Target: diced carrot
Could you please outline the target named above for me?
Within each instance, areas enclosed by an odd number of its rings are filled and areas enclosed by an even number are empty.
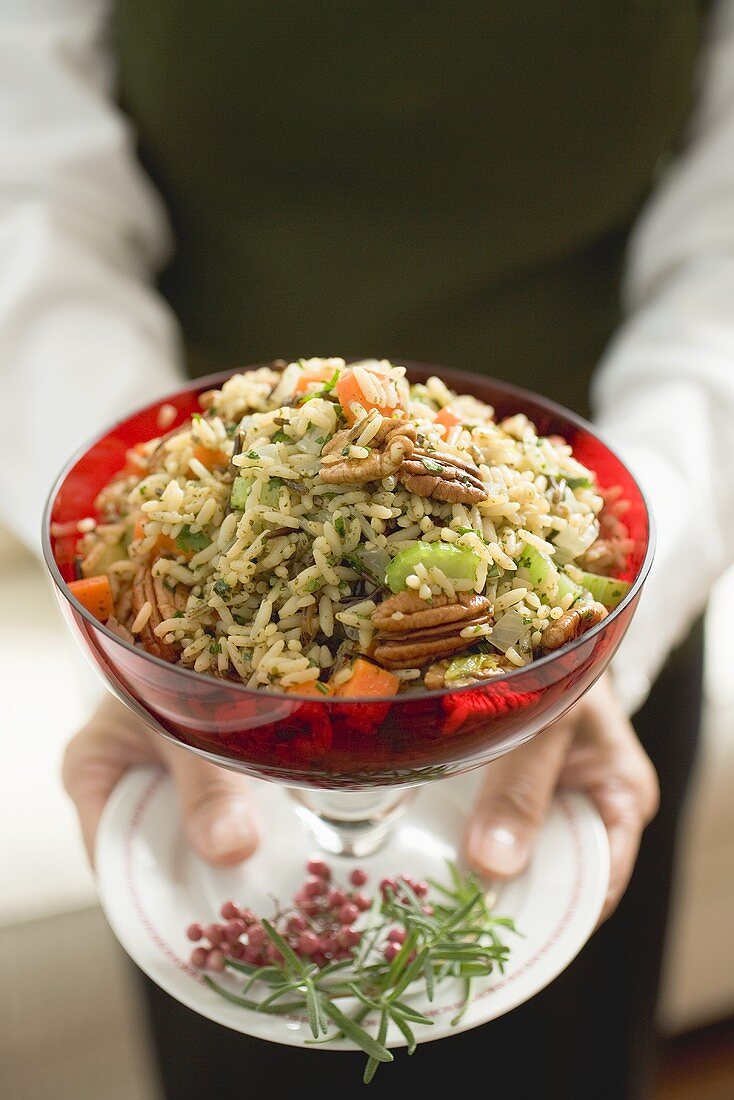
[[[394,407],[383,406],[379,403],[369,399],[364,393],[352,369],[341,373],[336,385],[336,394],[349,424],[354,423],[355,417],[350,407],[355,402],[362,406],[367,412],[374,408],[383,412],[387,415],[391,415],[402,408],[402,406]],[[387,380],[388,376],[385,372],[364,367],[369,373],[374,374],[379,381]]]
[[[334,373],[333,367],[328,367],[324,364],[303,370],[297,381],[295,388],[295,394],[300,395],[306,392],[309,386],[315,383],[324,383],[330,381]]]
[[[146,455],[148,443],[138,443],[128,450],[126,454],[126,462],[121,474],[125,476],[137,475],[138,477],[147,471]]]
[[[381,698],[396,695],[401,681],[395,674],[376,665],[362,658],[357,658],[354,663],[352,677],[336,689],[335,694],[341,697],[358,697]]]
[[[216,467],[226,467],[229,462],[228,456],[221,451],[217,450],[213,450],[202,445],[197,445],[193,452],[193,457],[199,461],[209,470],[211,470]]]
[[[330,684],[319,681],[310,681],[306,683],[290,685],[284,689],[286,693],[290,693],[312,697],[326,697],[334,694],[334,690]]]
[[[176,554],[182,554],[189,557],[193,556],[193,551],[188,553],[180,549],[177,545],[174,539],[162,533],[158,535],[153,548],[154,552],[166,552]],[[133,533],[133,539],[137,541],[145,538],[144,523],[143,517],[139,517],[135,523]]]
[[[109,578],[104,574],[69,582],[69,589],[80,603],[95,617],[101,621],[106,621],[113,612],[114,605]]]
[[[458,417],[447,407],[445,407],[440,410],[433,423],[449,428],[462,423],[462,419]]]

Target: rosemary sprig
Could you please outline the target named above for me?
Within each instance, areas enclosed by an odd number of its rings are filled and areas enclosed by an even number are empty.
[[[432,1002],[441,983],[458,979],[465,990],[461,1006],[451,1022],[454,1027],[461,1021],[471,1001],[473,979],[489,975],[496,966],[502,972],[510,952],[501,934],[516,931],[511,919],[494,915],[482,884],[473,874],[463,875],[454,864],[448,863],[450,885],[434,882],[430,903],[402,880],[397,883],[398,893],[388,888],[377,892],[371,909],[364,916],[361,941],[350,957],[320,966],[296,953],[273,923],[263,919],[262,926],[271,944],[270,964],[255,966],[228,956],[225,966],[246,976],[246,983],[238,994],[205,975],[208,986],[231,1002],[248,1009],[271,1015],[298,1014],[307,1017],[313,1039],[306,1042],[322,1044],[346,1037],[367,1055],[363,1081],[369,1084],[381,1063],[394,1060],[385,1044],[389,1026],[392,1022],[404,1037],[410,1055],[417,1047],[416,1029],[433,1026],[433,1021],[402,998],[420,991]],[[386,953],[390,929],[400,928],[400,948]]]

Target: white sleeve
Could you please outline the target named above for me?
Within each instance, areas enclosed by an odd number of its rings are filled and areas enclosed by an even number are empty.
[[[734,0],[724,0],[715,11],[703,60],[701,92],[685,153],[671,166],[642,216],[632,238],[624,294],[628,318],[603,359],[592,391],[597,420],[606,437],[623,455],[649,495],[657,526],[657,555],[636,616],[614,662],[615,679],[628,710],[632,713],[643,701],[667,654],[705,605],[713,583],[734,559]]]
[[[129,127],[111,100],[113,67],[104,43],[109,13],[107,0],[0,0],[0,519],[33,547],[38,545],[41,508],[53,478],[65,459],[96,431],[136,405],[175,387],[180,377],[177,327],[170,311],[150,283],[169,251],[165,212],[135,159]]]

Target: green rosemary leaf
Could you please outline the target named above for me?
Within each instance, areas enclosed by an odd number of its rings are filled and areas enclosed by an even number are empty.
[[[435,990],[435,980],[434,967],[431,959],[427,957],[424,962],[423,971],[426,989],[426,994],[429,1002],[433,1002]]]
[[[414,960],[408,965],[399,980],[395,983],[394,990],[394,995],[398,996],[413,982],[417,979],[423,968],[425,960],[428,956],[429,948],[425,948],[416,955]]]
[[[296,974],[302,977],[304,969],[303,965],[293,950],[283,937],[279,934],[268,920],[262,919],[262,926],[271,941],[283,957],[286,966]]]
[[[427,881],[431,888],[436,890],[445,896],[455,901],[458,899],[458,894],[454,891],[450,890],[445,886],[430,878],[425,881]]]
[[[457,1026],[465,1014],[471,1002],[471,992],[472,986],[471,979],[468,977],[464,984],[464,990],[465,990],[463,1003],[458,1013],[451,1019],[451,1026]]]
[[[493,971],[493,964],[490,963],[486,964],[471,962],[461,962],[458,967],[458,972],[457,976],[464,977],[486,977]]]
[[[293,1012],[303,1012],[305,1005],[304,999],[275,1005],[271,1008],[263,1009],[261,1003],[235,994],[217,983],[208,975],[204,975],[204,980],[207,985],[227,1000],[242,1007],[270,1014],[287,1014]]]
[[[334,1004],[322,997],[322,1006],[325,1013],[346,1037],[350,1038],[356,1045],[371,1057],[381,1062],[390,1062],[394,1060],[391,1053],[352,1018],[347,1016]]]
[[[377,1070],[380,1060],[373,1056],[370,1056],[365,1067],[363,1078],[364,1084],[369,1084],[372,1080]],[[389,1019],[387,1010],[383,1009],[381,1013],[379,1029],[378,1028],[377,1042],[384,1047]]]
[[[395,1011],[391,1005],[390,1012],[390,1018],[401,1032],[406,1040],[407,1044],[407,1051],[408,1055],[412,1055],[416,1049],[417,1043],[413,1032],[408,1023],[400,1013]]]
[[[419,1012],[414,1008],[404,1002],[393,1000],[390,1004],[391,1011],[397,1011],[403,1018],[415,1023],[419,1023],[427,1026],[431,1026],[435,1023],[432,1019]]]
[[[326,1033],[326,1029],[321,1011],[319,1000],[312,982],[307,982],[305,986],[306,994],[306,999],[309,1023],[313,1037],[317,1040],[321,1033]]]

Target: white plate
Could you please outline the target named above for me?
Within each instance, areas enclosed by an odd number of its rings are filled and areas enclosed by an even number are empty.
[[[295,815],[288,794],[276,785],[251,784],[265,842],[251,860],[235,869],[213,869],[197,857],[184,840],[174,788],[164,773],[149,769],[131,771],[116,788],[104,812],[97,839],[96,860],[100,901],[119,941],[138,966],[166,992],[201,1015],[240,1032],[288,1045],[301,1045],[312,1036],[305,1019],[261,1015],[227,1002],[204,984],[200,974],[187,962],[192,948],[184,933],[189,922],[216,920],[221,903],[231,897],[266,917],[273,911],[273,895],[287,902],[305,877],[304,863],[314,851],[310,837]],[[575,957],[596,926],[607,890],[609,859],[606,835],[597,812],[584,796],[566,792],[556,799],[540,836],[531,865],[520,878],[502,887],[495,911],[513,918],[522,936],[507,935],[513,951],[505,971],[477,982],[470,1006],[457,1028],[450,1026],[462,996],[459,982],[442,982],[432,1004],[416,993],[411,1002],[434,1020],[434,1026],[415,1029],[421,1041],[435,1040],[478,1026],[515,1008],[549,984]],[[371,875],[367,890],[382,878],[404,872],[446,881],[445,859],[456,858],[466,814],[466,791],[451,781],[424,787],[386,845],[377,855],[359,862]],[[340,883],[345,881],[353,862],[327,856]],[[229,972],[218,977],[236,992],[242,988],[242,976]],[[388,1047],[405,1045],[400,1032],[388,1032]],[[347,1039],[319,1049],[353,1049]]]

